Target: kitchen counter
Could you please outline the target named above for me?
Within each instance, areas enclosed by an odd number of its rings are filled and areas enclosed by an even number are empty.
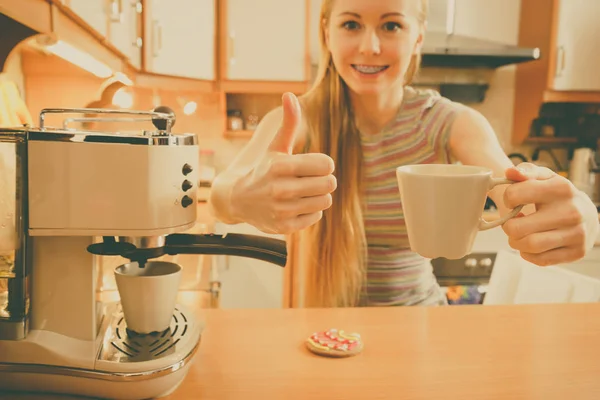
[[[412,307],[339,309],[232,310],[209,310],[207,314],[207,328],[196,360],[185,383],[167,399],[192,399],[386,399],[399,398],[422,399],[447,398],[506,399],[600,399],[600,346],[597,339],[600,335],[600,304],[566,304],[564,305]],[[363,353],[348,359],[333,359],[316,356],[304,348],[303,341],[311,333],[331,327],[360,332],[366,345]]]
[[[171,400],[204,399],[283,399],[288,400],[303,399],[439,399],[470,398],[482,400],[530,399],[600,399],[600,317],[600,303],[542,305],[362,308],[346,309],[204,310],[207,325],[200,347],[187,377],[181,386],[165,399]],[[304,347],[303,340],[315,331],[332,327],[361,333],[365,343],[364,351],[357,356],[343,359],[324,358],[312,354]],[[29,397],[10,395],[10,399],[53,399],[58,397],[45,396]]]

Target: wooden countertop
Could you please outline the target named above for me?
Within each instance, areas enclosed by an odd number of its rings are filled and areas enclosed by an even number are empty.
[[[462,398],[485,399],[600,399],[600,304],[566,304],[560,305],[414,307],[335,309],[239,310],[208,310],[206,315],[207,327],[196,359],[185,383],[167,399],[286,399],[444,399]],[[366,342],[363,354],[347,359],[330,359],[313,355],[304,348],[303,340],[314,331],[332,327],[359,332]]]
[[[600,303],[588,304],[362,308],[347,309],[203,310],[207,324],[198,353],[183,384],[166,399],[172,400],[323,399],[442,399],[469,398],[481,400],[533,399],[548,400],[559,399],[596,400],[600,398]],[[303,340],[313,332],[331,327],[359,332],[365,340],[365,350],[357,356],[345,359],[333,359],[316,356],[305,349]],[[12,394],[10,399],[55,399],[50,396],[16,396]]]

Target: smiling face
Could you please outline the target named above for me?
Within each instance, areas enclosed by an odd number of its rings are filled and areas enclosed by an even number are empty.
[[[380,94],[403,86],[408,68],[414,55],[419,52],[423,37],[421,19],[421,0],[333,0],[330,16],[324,23],[326,43],[337,71],[352,91],[358,94]]]

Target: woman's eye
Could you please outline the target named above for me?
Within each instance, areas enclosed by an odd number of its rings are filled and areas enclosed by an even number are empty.
[[[401,29],[402,27],[399,23],[395,22],[387,22],[383,25],[383,29],[386,31],[395,31]]]
[[[355,30],[360,28],[359,24],[355,21],[347,21],[342,24],[342,27],[349,30]]]

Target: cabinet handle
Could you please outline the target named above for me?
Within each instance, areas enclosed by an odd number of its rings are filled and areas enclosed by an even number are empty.
[[[564,46],[559,46],[557,50],[557,56],[556,69],[555,76],[558,77],[562,76],[566,65],[565,50]]]
[[[143,45],[143,39],[141,37],[137,37],[132,43],[132,46],[136,48],[141,49]]]
[[[229,38],[229,61],[230,65],[235,65],[235,31],[230,31]]]
[[[131,5],[134,9],[136,14],[141,14],[143,11],[143,6],[142,2],[138,1],[133,1],[132,0]]]
[[[153,20],[153,38],[152,43],[153,55],[154,57],[158,57],[160,52],[162,48],[162,29],[159,21],[157,20]]]
[[[122,0],[111,0],[110,5],[110,17],[109,17],[111,22],[121,23],[122,21],[123,11],[122,4]]]
[[[142,48],[143,43],[143,39],[138,36],[138,17],[140,13],[141,15],[142,9],[142,3],[138,1],[131,2],[131,7],[133,8],[133,12],[131,14],[131,19],[130,23],[132,32],[130,37],[134,38],[134,41],[132,42],[132,46],[139,49]]]

